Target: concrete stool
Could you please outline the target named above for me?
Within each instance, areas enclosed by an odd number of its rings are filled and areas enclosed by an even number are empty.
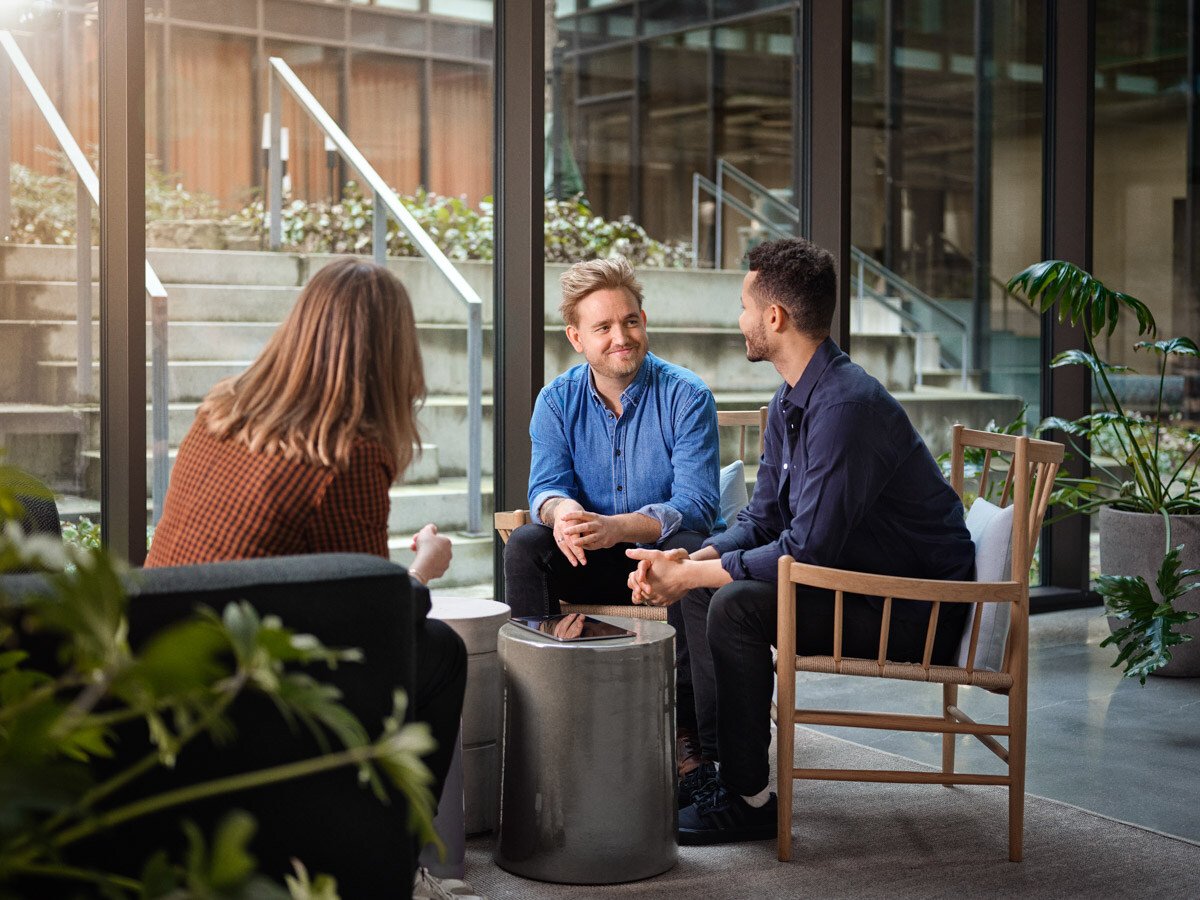
[[[497,653],[497,632],[510,618],[510,609],[507,605],[486,599],[434,596],[430,616],[443,620],[463,639],[468,655],[468,670],[461,731],[461,752],[465,807],[465,833],[469,835],[494,830],[496,822],[498,759],[498,742],[500,723],[500,683]]]
[[[618,883],[651,877],[669,869],[677,862],[674,739],[674,628],[664,623],[613,617],[598,617],[636,632],[636,637],[564,644],[509,624],[500,629],[499,649],[504,689],[504,735],[501,764],[501,806],[495,860],[500,867],[520,876],[551,882],[579,884]]]

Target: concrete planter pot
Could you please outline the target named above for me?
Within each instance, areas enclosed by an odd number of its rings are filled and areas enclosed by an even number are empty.
[[[1100,510],[1099,542],[1100,546],[1100,570],[1104,575],[1143,576],[1156,598],[1161,599],[1155,584],[1155,577],[1160,566],[1165,547],[1165,526],[1162,515],[1121,511],[1106,507]],[[1200,618],[1181,626],[1181,631],[1192,635],[1192,641],[1173,648],[1171,662],[1153,674],[1180,677],[1200,677]],[[1200,516],[1185,516],[1171,515],[1172,546],[1185,545],[1181,560],[1183,568],[1200,568]],[[1177,608],[1200,612],[1200,591],[1194,591],[1177,601]],[[1110,626],[1119,620],[1110,619]]]

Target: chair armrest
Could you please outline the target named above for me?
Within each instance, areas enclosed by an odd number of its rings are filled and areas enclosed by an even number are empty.
[[[896,599],[967,603],[986,602],[1016,602],[1021,596],[1021,585],[1016,582],[985,582],[920,579],[864,573],[793,562],[788,573],[792,582],[812,587],[871,596],[889,597]]]

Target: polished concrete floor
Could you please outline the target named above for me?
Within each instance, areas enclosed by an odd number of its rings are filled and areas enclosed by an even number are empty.
[[[1031,646],[1027,791],[1146,827],[1200,842],[1200,678],[1150,677],[1144,687],[1110,667],[1116,650],[1098,644],[1110,632],[1098,608],[1035,615],[1031,620]],[[940,714],[941,687],[875,679],[803,674],[798,676],[797,704],[811,708],[832,708]],[[927,764],[940,766],[941,735],[884,732],[861,729],[820,729],[827,732]],[[961,689],[958,705],[976,720],[1006,721],[1006,700],[977,689]],[[958,770],[1003,773],[1002,763],[973,738],[963,736],[958,743]]]

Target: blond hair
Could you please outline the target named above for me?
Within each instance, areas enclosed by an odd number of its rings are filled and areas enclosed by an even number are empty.
[[[568,268],[560,277],[563,296],[558,310],[565,324],[578,327],[576,308],[581,301],[594,292],[606,289],[624,289],[637,303],[640,311],[643,303],[643,287],[636,277],[632,267],[625,257],[617,255],[610,258],[577,262]]]
[[[292,310],[251,366],[243,373],[216,384],[199,407],[212,434],[240,442],[256,452],[275,453],[315,465],[346,467],[355,441],[364,437],[379,441],[402,473],[410,463],[419,440],[415,414],[425,395],[425,383],[412,306],[402,283],[382,266],[345,256],[321,268],[301,291]]]

